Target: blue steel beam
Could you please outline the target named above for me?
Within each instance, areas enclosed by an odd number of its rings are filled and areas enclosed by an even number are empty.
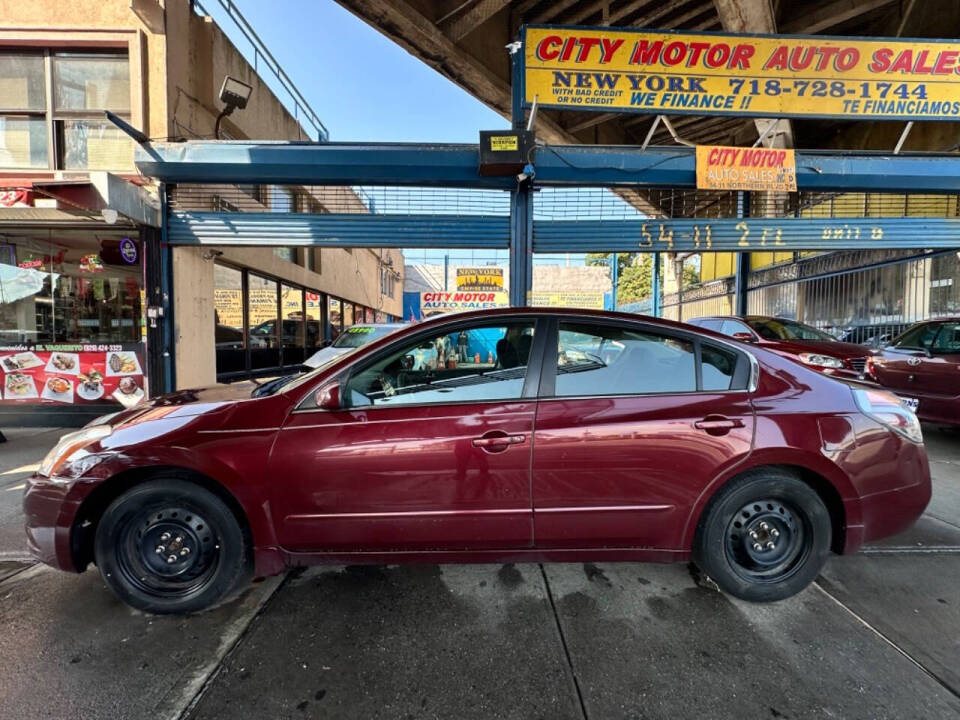
[[[529,258],[530,252],[744,251],[933,248],[951,248],[960,245],[960,218],[765,218],[613,220],[534,220],[532,248],[522,240],[522,230],[506,216],[315,214],[184,212],[170,212],[166,238],[170,245],[252,245],[350,247],[447,248],[509,248],[513,229],[517,259]],[[517,222],[529,222],[529,215],[518,207]],[[524,274],[523,265],[511,269]]]
[[[400,185],[511,189],[517,185],[514,177],[481,177],[478,173],[478,146],[466,144],[409,144],[389,143],[373,144],[282,142],[236,142],[190,141],[183,143],[158,143],[136,147],[135,164],[140,172],[168,183],[228,183],[343,185]]]
[[[509,216],[390,215],[270,213],[230,213],[173,211],[168,216],[167,238],[170,245],[213,245],[284,246],[433,248],[437,247],[464,248],[482,247],[504,249],[509,246],[511,225]]]
[[[564,221],[535,220],[533,230],[533,251],[538,253],[581,252],[613,252],[764,251],[827,250],[926,248],[951,248],[960,245],[960,218],[909,218],[755,218],[646,220]]]
[[[478,174],[478,146],[470,144],[386,144],[192,141],[184,143],[156,143],[136,147],[136,165],[141,172],[169,183],[240,183],[437,186],[512,189],[517,185],[515,177],[483,177]],[[535,155],[537,185],[652,186],[695,187],[695,160],[693,148],[651,147],[593,146],[539,146]],[[960,192],[960,155],[841,153],[797,151],[797,186],[807,190],[915,192]]]

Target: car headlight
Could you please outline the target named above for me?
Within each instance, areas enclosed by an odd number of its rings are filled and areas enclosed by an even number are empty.
[[[921,425],[917,417],[897,396],[892,393],[884,391],[859,389],[853,388],[853,394],[858,406],[863,413],[880,424],[906,437],[913,442],[922,443],[923,439]]]
[[[802,362],[809,365],[828,368],[844,368],[843,362],[839,359],[828,355],[813,353],[800,353],[799,357]]]
[[[80,461],[81,457],[96,458],[96,461],[85,459],[83,471],[85,472],[104,459],[106,455],[85,453],[85,448],[98,441],[112,434],[112,427],[108,425],[94,425],[62,436],[56,446],[47,453],[38,470],[38,474],[47,477],[53,476],[67,464],[74,460]]]

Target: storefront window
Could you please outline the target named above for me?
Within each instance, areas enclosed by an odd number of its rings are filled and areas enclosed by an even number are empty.
[[[317,349],[322,345],[324,339],[323,328],[323,296],[319,293],[309,291],[305,292],[306,318],[305,357],[309,357]]]
[[[142,313],[140,295],[142,280],[139,239],[119,232],[46,231],[27,235],[0,234],[0,345],[51,343],[101,344],[135,343],[140,341]],[[121,256],[121,244],[130,250]]]
[[[278,285],[276,281],[248,273],[248,302],[247,307],[249,328],[250,368],[254,370],[279,366],[280,362],[278,322]]]
[[[142,251],[139,237],[116,231],[97,231],[48,230],[29,233],[0,233],[0,402],[72,406],[115,400],[128,406],[136,403],[147,394],[142,338],[145,330],[141,301],[142,275]]]
[[[354,306],[349,303],[343,303],[343,327],[346,328],[355,324],[354,311]],[[362,311],[360,320],[362,321]]]
[[[285,285],[281,285],[282,338],[283,355],[282,359],[283,365],[301,364],[304,359],[304,324],[303,289]]]
[[[330,324],[330,339],[335,340],[339,335],[343,328],[342,322],[341,301],[332,297],[328,299],[328,320]]]
[[[243,314],[243,299],[242,274],[240,270],[217,264],[214,269],[215,291],[214,289],[215,321],[216,364],[218,374],[245,371],[246,365]]]

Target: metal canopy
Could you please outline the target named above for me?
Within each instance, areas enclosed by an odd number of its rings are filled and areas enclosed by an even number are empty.
[[[140,172],[167,183],[242,183],[358,185],[377,184],[513,189],[518,185],[514,177],[483,177],[478,174],[478,146],[474,144],[390,144],[190,141],[183,143],[153,143],[136,149],[135,163]],[[535,163],[537,185],[651,186],[695,187],[695,156],[693,148],[613,146],[575,146],[551,145],[537,147]],[[960,192],[960,156],[931,154],[835,153],[823,151],[797,151],[797,187],[808,190],[919,192]]]

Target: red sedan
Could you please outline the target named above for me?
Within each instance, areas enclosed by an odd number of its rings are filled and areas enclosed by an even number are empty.
[[[226,596],[248,579],[314,563],[580,561],[694,561],[725,590],[739,598],[767,602],[795,594],[814,579],[830,553],[853,553],[863,542],[903,531],[924,511],[931,494],[929,469],[918,420],[887,392],[855,389],[766,350],[681,324],[623,314],[527,308],[494,310],[441,317],[413,325],[339,357],[267,394],[252,392],[250,383],[178,392],[108,417],[61,439],[29,482],[24,501],[30,546],[38,559],[76,573],[94,562],[116,595],[133,606],[156,613],[199,611]]]
[[[868,362],[869,375],[881,385],[894,390],[912,405],[920,419],[936,423],[960,425],[960,318],[950,318],[927,321],[912,326]]]
[[[857,344],[839,341],[830,335],[817,329],[799,322],[782,318],[752,315],[743,317],[727,316],[695,318],[686,322],[693,325],[725,334],[738,340],[757,344],[780,354],[791,358],[825,374],[847,379],[864,379],[867,361],[872,352],[869,348]]]

